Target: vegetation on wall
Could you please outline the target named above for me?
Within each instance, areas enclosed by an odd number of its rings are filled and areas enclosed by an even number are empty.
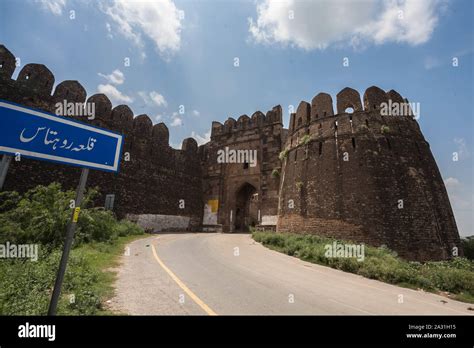
[[[282,161],[286,158],[287,158],[289,151],[289,149],[284,149],[286,150],[281,151],[279,155],[279,159]]]
[[[382,125],[381,128],[381,132],[382,134],[386,134],[390,133],[390,128],[388,126],[384,125]]]
[[[272,178],[275,178],[276,179],[280,177],[280,172],[278,168],[277,168],[273,169],[273,170],[271,174]]]
[[[300,142],[299,140],[300,145],[306,145],[310,142],[311,138],[309,134],[307,134],[303,136],[300,140]]]

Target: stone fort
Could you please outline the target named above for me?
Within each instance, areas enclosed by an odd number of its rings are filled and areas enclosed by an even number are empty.
[[[381,103],[408,103],[395,90],[386,92],[377,87],[367,88],[362,99],[356,90],[347,87],[337,93],[335,111],[332,97],[325,93],[318,93],[310,103],[302,101],[291,116],[288,129],[283,128],[282,107],[275,106],[265,114],[259,111],[250,116],[242,115],[237,120],[230,118],[223,123],[213,121],[210,141],[200,147],[193,138],[184,139],[180,150],[170,147],[168,129],[164,123],[154,124],[147,115],[135,116],[127,105],[113,107],[106,94],[96,94],[88,97],[85,89],[76,81],[64,81],[56,85],[53,73],[43,64],[28,64],[22,67],[16,80],[12,79],[15,68],[15,56],[4,46],[0,44],[0,99],[51,113],[55,112],[55,103],[65,101],[95,104],[96,119],[72,116],[78,120],[122,133],[124,141],[120,173],[116,174],[91,170],[87,187],[99,186],[100,193],[95,202],[96,206],[104,206],[106,197],[114,196],[113,212],[120,218],[128,218],[153,231],[220,231],[225,232],[248,231],[250,227],[277,232],[312,233],[376,246],[386,245],[405,258],[418,261],[450,259],[454,247],[460,248],[460,239],[446,189],[429,145],[412,113],[402,116],[382,116]],[[54,181],[60,182],[65,189],[74,189],[79,181],[80,168],[22,158],[19,162],[11,161],[4,189],[23,192],[39,184],[46,185]],[[218,163],[217,151],[226,148],[238,150],[256,150],[257,158],[255,167],[245,163]]]

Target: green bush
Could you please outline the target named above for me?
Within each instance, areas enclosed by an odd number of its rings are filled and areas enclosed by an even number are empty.
[[[0,192],[0,243],[8,242],[19,244],[39,243],[52,248],[62,245],[64,241],[67,225],[71,217],[72,211],[70,205],[75,196],[74,191],[62,191],[59,183],[53,183],[48,186],[38,186],[21,195],[15,192]],[[142,233],[141,229],[130,223],[117,221],[112,212],[99,208],[87,208],[97,193],[97,189],[89,189],[85,194],[75,236],[75,245],[97,241],[111,241],[121,236],[138,234]]]
[[[465,257],[470,260],[474,260],[474,236],[469,236],[461,239],[461,243],[464,253],[464,257]]]

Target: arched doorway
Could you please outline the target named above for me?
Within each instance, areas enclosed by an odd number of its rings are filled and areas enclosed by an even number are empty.
[[[252,184],[246,183],[236,192],[235,227],[235,231],[245,232],[249,232],[249,227],[254,226],[258,224],[258,194],[256,189]]]

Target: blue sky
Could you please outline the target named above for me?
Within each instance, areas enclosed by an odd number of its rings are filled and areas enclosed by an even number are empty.
[[[471,0],[418,0],[380,1],[370,0],[348,1],[174,1],[170,0],[148,1],[2,0],[0,4],[0,39],[21,61],[21,66],[30,62],[43,63],[54,73],[57,83],[70,79],[80,81],[90,95],[104,91],[115,105],[128,104],[136,115],[147,113],[154,123],[165,122],[170,130],[170,144],[178,148],[183,138],[194,136],[201,144],[207,140],[212,120],[223,122],[230,116],[250,115],[257,110],[265,112],[278,104],[282,105],[287,125],[290,105],[296,107],[301,100],[309,101],[322,90],[334,96],[346,86],[356,88],[362,94],[367,87],[375,85],[385,90],[394,89],[411,101],[420,103],[421,111],[419,122],[426,138],[430,144],[448,189],[461,235],[472,235],[474,198],[473,179],[473,24],[474,10]],[[343,57],[349,58],[349,66],[343,67]],[[453,161],[453,152],[459,153],[459,161]],[[458,67],[453,66],[453,58],[458,58]],[[130,66],[123,65],[126,58],[130,59]],[[180,105],[184,106],[184,113],[180,113]],[[240,66],[234,66],[237,57]]]

